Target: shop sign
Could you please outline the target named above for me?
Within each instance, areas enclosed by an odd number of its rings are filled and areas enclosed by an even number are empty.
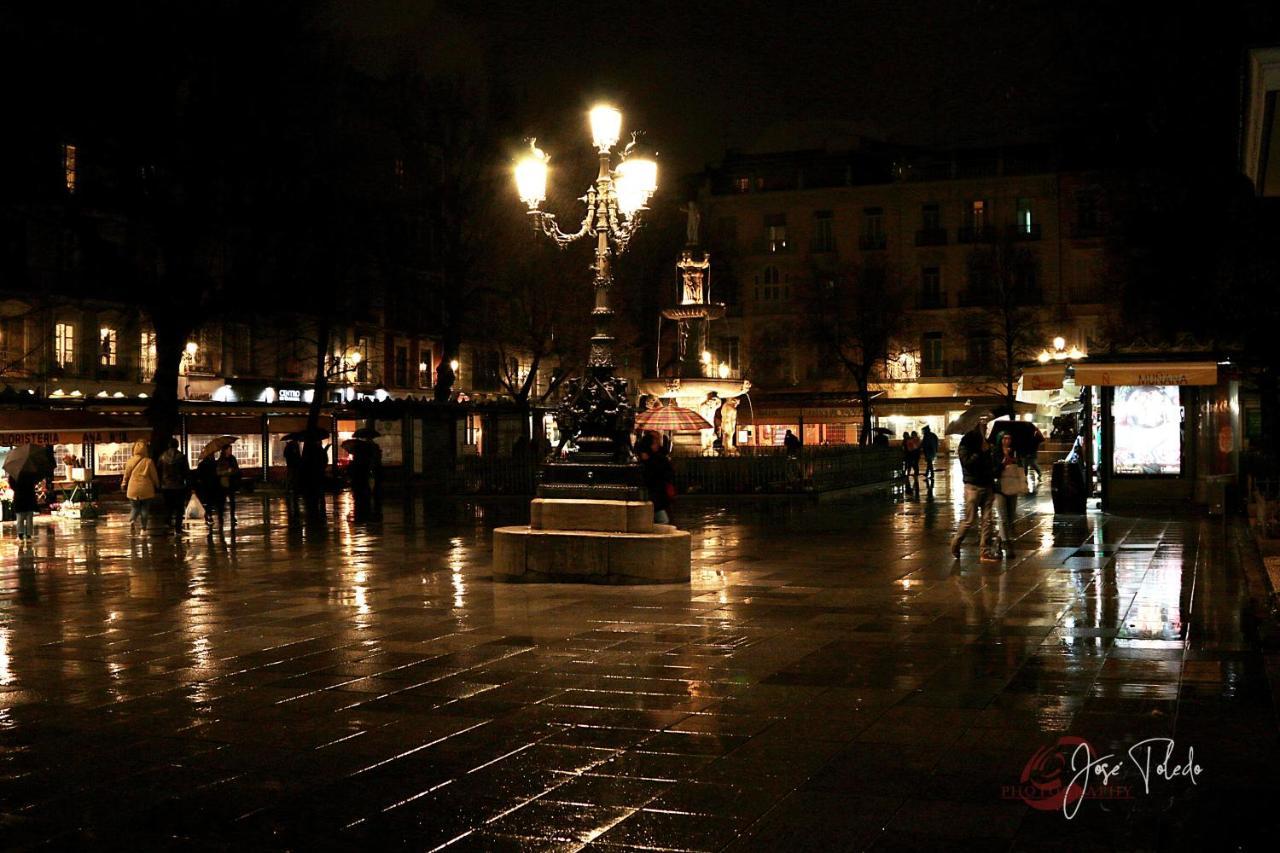
[[[302,391],[299,389],[286,389],[282,388],[277,391],[277,400],[280,402],[302,402]]]
[[[1127,365],[1076,365],[1075,378],[1077,385],[1120,386],[1200,386],[1217,384],[1217,365],[1213,363],[1151,363]]]
[[[18,446],[27,444],[40,445],[79,444],[88,441],[99,443],[125,443],[131,441],[130,434],[149,432],[145,427],[128,431],[121,430],[65,431],[45,431],[11,432],[0,433],[0,446]]]

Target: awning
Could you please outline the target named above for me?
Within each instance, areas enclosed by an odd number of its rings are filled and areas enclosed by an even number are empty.
[[[1124,386],[1165,385],[1217,385],[1218,371],[1216,362],[1152,362],[1127,364],[1121,363],[1076,364],[1075,379],[1077,385]]]
[[[304,431],[307,427],[307,415],[273,415],[268,418],[268,432],[284,434]],[[321,415],[318,422],[319,428],[327,431],[331,429],[332,418],[328,415]]]
[[[1218,380],[1217,362],[1200,362],[1135,362],[1131,363],[1099,362],[1077,362],[1074,366],[1074,380],[1077,386],[1205,385],[1216,385]],[[1066,366],[1060,363],[1026,368],[1023,372],[1023,389],[1033,391],[1051,390],[1061,388],[1065,375]]]
[[[78,444],[90,441],[101,443],[122,443],[150,433],[151,429],[144,421],[106,416],[98,413],[75,410],[18,410],[14,411],[0,411],[0,446],[15,446],[26,444]]]

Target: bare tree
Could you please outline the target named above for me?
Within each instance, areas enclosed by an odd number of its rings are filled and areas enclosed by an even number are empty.
[[[957,321],[958,332],[966,339],[969,351],[965,363],[975,382],[1003,400],[1008,411],[1013,412],[1018,382],[1023,366],[1043,348],[1041,312],[1042,295],[1038,282],[1038,264],[1035,254],[1009,233],[976,248],[967,257],[969,282],[960,302],[965,309]]]
[[[842,366],[852,382],[862,410],[861,444],[870,444],[872,432],[872,416],[873,384],[884,375],[888,363],[896,359],[897,342],[906,327],[906,296],[897,277],[885,268],[874,266],[850,266],[841,270],[814,294],[815,307],[811,313],[811,333],[821,356],[834,359]]]

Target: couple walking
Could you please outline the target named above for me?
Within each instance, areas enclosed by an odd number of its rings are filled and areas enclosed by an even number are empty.
[[[951,542],[952,555],[959,558],[961,545],[974,522],[980,515],[979,542],[982,562],[999,562],[1002,551],[1007,556],[1012,556],[1012,526],[1018,496],[1029,493],[1024,459],[1014,450],[1012,433],[1006,432],[996,433],[994,443],[987,440],[986,433],[988,418],[982,418],[974,429],[963,436],[957,454],[962,467],[965,499],[963,517]],[[998,512],[1000,535],[996,535],[994,512]]]

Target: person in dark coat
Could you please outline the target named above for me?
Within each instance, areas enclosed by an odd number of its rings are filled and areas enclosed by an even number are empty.
[[[190,469],[187,457],[179,448],[179,441],[175,438],[171,438],[165,451],[159,458],[160,484],[170,527],[176,533],[183,532],[185,510],[190,491],[188,484]]]
[[[365,441],[358,441],[351,445],[350,462],[347,469],[352,491],[354,508],[353,513],[353,520],[359,524],[369,520],[371,507],[371,490],[370,485],[372,458]]]
[[[636,447],[637,456],[640,462],[645,486],[654,507],[654,523],[670,524],[670,511],[675,493],[674,470],[667,448],[660,443],[656,434],[648,432],[641,437]]]
[[[196,494],[204,508],[208,536],[213,537],[213,514],[217,514],[218,529],[220,534],[224,528],[224,517],[226,497],[219,474],[217,460],[212,454],[201,459],[196,470]]]
[[[977,426],[962,437],[957,453],[962,468],[965,503],[964,515],[951,542],[951,549],[954,556],[959,557],[961,544],[971,526],[980,515],[979,540],[982,561],[999,561],[1000,557],[990,550],[994,530],[993,507],[994,501],[992,460],[992,448],[985,435],[988,420],[984,418],[979,421]]]
[[[799,454],[801,447],[801,439],[793,433],[789,428],[785,433],[783,443],[785,449],[788,455],[795,456]]]
[[[17,520],[18,537],[20,541],[28,540],[34,537],[34,515],[38,507],[36,492],[36,487],[39,477],[33,473],[24,472],[13,479],[11,484],[14,493],[13,507]]]
[[[286,468],[286,491],[288,511],[293,515],[297,510],[297,503],[302,491],[303,473],[303,463],[302,450],[297,439],[289,439],[286,443],[283,454]]]
[[[929,426],[925,425],[922,429],[921,442],[921,449],[926,465],[925,475],[927,480],[932,481],[935,475],[934,462],[939,446],[939,440],[937,434],[933,432]]]

